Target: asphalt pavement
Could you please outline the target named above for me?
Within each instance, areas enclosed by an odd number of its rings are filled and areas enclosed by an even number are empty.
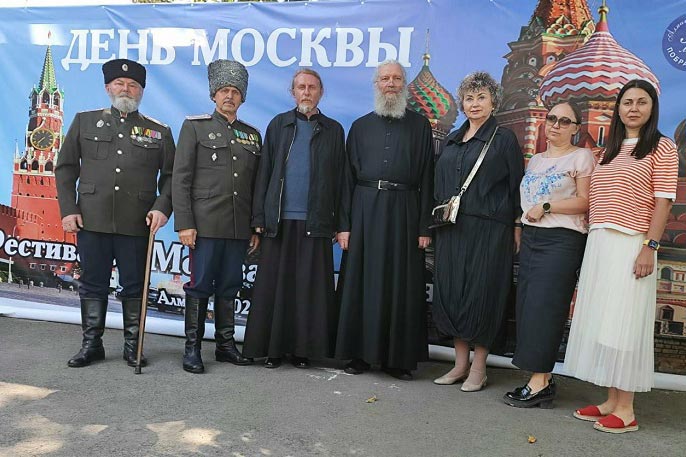
[[[523,410],[505,406],[500,399],[504,392],[525,382],[528,374],[508,369],[488,369],[489,385],[482,392],[462,393],[457,386],[436,386],[430,381],[451,368],[446,362],[421,363],[413,381],[398,381],[377,370],[358,376],[343,373],[339,361],[323,361],[311,369],[296,369],[288,364],[271,371],[258,364],[244,368],[214,361],[212,341],[205,342],[203,353],[207,373],[195,376],[181,370],[182,338],[147,334],[145,352],[152,363],[138,376],[121,358],[121,330],[107,330],[105,334],[106,360],[81,369],[67,368],[66,361],[79,349],[80,326],[0,317],[0,456],[239,456],[452,456],[594,456],[686,456],[686,393],[658,390],[636,395],[636,409],[641,431],[613,436],[593,430],[591,423],[572,418],[573,409],[602,400],[604,390],[577,380],[558,376],[559,393],[553,410]]]

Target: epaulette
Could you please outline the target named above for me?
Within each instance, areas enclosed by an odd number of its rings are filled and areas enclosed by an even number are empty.
[[[168,128],[168,125],[156,119],[146,115],[139,113],[141,117],[155,123],[160,125],[166,128]]]
[[[99,112],[103,112],[107,114],[110,114],[110,108],[106,108],[104,107],[99,109],[89,110],[79,111],[78,114],[91,113]]]
[[[212,119],[212,115],[210,114],[200,114],[198,115],[192,115],[186,116],[186,119],[189,120],[208,120]]]
[[[248,123],[241,119],[237,119],[238,122],[240,122],[245,125],[253,129],[259,133],[261,136],[261,132],[260,129]]]

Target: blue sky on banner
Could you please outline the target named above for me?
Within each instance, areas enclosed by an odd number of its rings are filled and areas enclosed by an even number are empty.
[[[518,39],[520,28],[529,22],[537,0],[369,0],[351,2],[345,1],[275,3],[126,5],[49,8],[3,8],[0,17],[0,61],[4,62],[0,101],[4,113],[0,129],[0,173],[0,203],[9,204],[15,138],[22,150],[28,114],[30,88],[39,81],[47,43],[51,44],[58,84],[65,92],[65,133],[75,113],[109,105],[102,83],[101,62],[113,56],[121,57],[122,44],[132,59],[147,59],[148,83],[141,111],[170,125],[176,136],[185,115],[210,112],[213,106],[207,95],[206,62],[217,57],[240,57],[247,62],[250,74],[247,101],[238,115],[263,131],[272,116],[292,106],[287,89],[291,74],[298,65],[311,66],[322,74],[326,88],[321,110],[348,126],[353,120],[369,111],[372,105],[371,81],[374,63],[385,58],[388,48],[409,64],[408,76],[411,81],[421,69],[427,27],[430,31],[431,70],[442,85],[452,92],[468,72],[484,68],[500,80],[509,43]],[[683,14],[683,1],[662,1],[659,8],[647,8],[641,0],[610,1],[609,28],[619,43],[643,59],[659,77],[663,90],[661,127],[670,137],[685,114],[680,105],[685,73],[668,64],[662,52],[662,41],[666,26]],[[226,51],[220,45],[212,52],[216,37],[226,34]],[[587,1],[597,20],[598,0]],[[170,225],[166,234],[172,238]]]

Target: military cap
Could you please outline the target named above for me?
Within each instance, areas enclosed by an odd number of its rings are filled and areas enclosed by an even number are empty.
[[[243,103],[245,101],[247,93],[248,81],[248,72],[244,65],[239,62],[225,59],[219,59],[212,62],[208,65],[208,76],[210,97],[214,97],[215,93],[220,89],[227,86],[234,86],[241,94]]]
[[[134,61],[127,59],[114,59],[103,64],[102,68],[105,85],[117,78],[124,77],[132,79],[139,83],[145,89],[146,77],[146,70],[144,66]]]

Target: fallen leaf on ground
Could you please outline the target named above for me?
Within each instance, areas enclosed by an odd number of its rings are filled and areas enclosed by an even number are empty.
[[[536,443],[537,439],[535,436],[529,435],[527,440],[529,444],[533,444]]]
[[[377,395],[375,395],[371,397],[366,400],[366,403],[373,403],[377,401],[379,399],[375,396]]]

